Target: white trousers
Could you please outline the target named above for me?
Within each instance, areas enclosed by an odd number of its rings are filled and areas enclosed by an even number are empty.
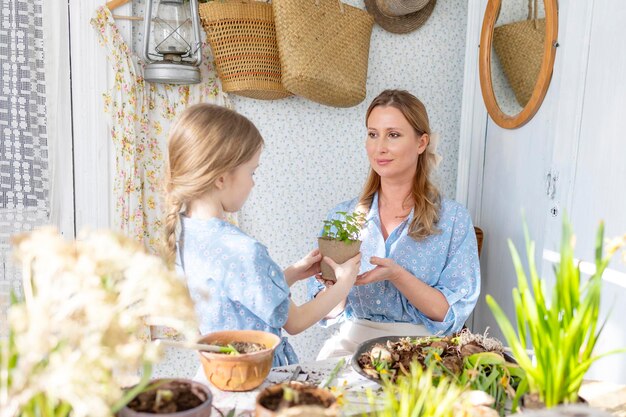
[[[340,327],[338,334],[326,341],[316,359],[320,360],[354,354],[359,344],[367,340],[379,337],[388,336],[405,336],[418,337],[432,335],[425,326],[408,323],[383,323],[360,319],[355,319],[344,322]]]

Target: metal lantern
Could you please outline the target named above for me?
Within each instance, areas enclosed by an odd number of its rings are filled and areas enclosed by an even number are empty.
[[[144,40],[143,57],[146,63],[144,74],[144,80],[151,82],[174,84],[194,84],[200,82],[200,74],[199,67],[202,57],[200,33],[200,26],[197,0],[147,0],[144,21]],[[152,15],[152,4],[156,2],[156,11],[153,19]],[[154,48],[150,50],[151,36],[153,40]]]

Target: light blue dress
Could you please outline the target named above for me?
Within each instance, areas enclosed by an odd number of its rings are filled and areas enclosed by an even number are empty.
[[[421,241],[416,241],[407,235],[409,225],[413,217],[413,210],[407,219],[393,230],[385,241],[382,235],[377,193],[374,197],[371,208],[367,216],[368,221],[361,233],[362,244],[361,249],[362,259],[359,274],[375,268],[369,261],[372,256],[392,259],[418,279],[439,290],[446,298],[450,306],[442,322],[431,320],[411,304],[405,296],[388,281],[383,281],[361,286],[356,286],[350,291],[344,313],[335,322],[340,322],[346,319],[364,319],[376,322],[403,322],[423,325],[434,334],[448,334],[460,330],[473,310],[480,292],[480,270],[475,233],[469,214],[466,209],[455,201],[442,199],[440,218],[437,227],[441,230],[440,234],[432,235]],[[353,212],[359,198],[338,204],[328,215],[328,220],[339,217],[337,211]],[[315,280],[309,279],[308,287],[311,298],[324,287]]]
[[[282,270],[270,257],[266,247],[231,224],[217,218],[202,220],[181,216],[182,227],[177,254],[177,268],[185,275],[200,323],[201,334],[223,330],[260,330],[273,333],[281,337],[281,329],[287,320],[290,302],[289,289]],[[299,362],[297,356],[285,337],[275,351],[273,366],[281,366]]]

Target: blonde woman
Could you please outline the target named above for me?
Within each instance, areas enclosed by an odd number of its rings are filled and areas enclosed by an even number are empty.
[[[414,96],[404,90],[385,90],[373,100],[366,113],[367,136],[365,146],[371,169],[360,197],[341,203],[329,212],[328,219],[334,218],[337,212],[361,211],[367,214],[367,222],[361,234],[362,241],[360,274],[347,298],[337,305],[327,318],[335,322],[342,322],[339,333],[324,345],[318,359],[353,353],[360,342],[378,336],[401,335],[411,336],[449,333],[460,330],[474,307],[480,291],[480,274],[476,238],[470,217],[466,209],[456,202],[440,198],[440,193],[430,179],[437,157],[434,150],[426,107]],[[311,280],[309,286],[311,297],[319,296],[332,287],[332,283]]]
[[[329,291],[304,305],[296,306],[290,299],[289,288],[293,283],[319,272],[320,255],[318,251],[312,251],[301,260],[283,271],[270,257],[266,247],[224,219],[225,212],[236,212],[242,207],[254,185],[253,175],[258,166],[263,146],[263,140],[255,126],[245,117],[225,108],[207,104],[198,104],[187,109],[173,126],[168,140],[169,160],[166,187],[168,214],[166,220],[166,255],[186,277],[200,323],[200,330],[203,334],[219,330],[250,329],[267,331],[280,336],[282,326],[289,334],[297,334],[319,321],[348,294],[354,283],[360,262],[360,254],[343,264],[337,265],[329,259],[324,259],[336,272],[338,281]],[[275,352],[274,366],[296,363],[299,359],[284,337]]]

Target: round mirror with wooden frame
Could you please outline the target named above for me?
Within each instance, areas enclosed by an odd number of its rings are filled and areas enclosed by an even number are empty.
[[[537,28],[537,10],[541,9],[545,14],[545,20],[541,18],[541,35],[543,39],[543,44],[537,46],[543,53],[537,64],[537,68],[532,77],[531,85],[521,102],[519,88],[515,88],[515,96],[520,105],[518,109],[504,111],[507,107],[499,104],[494,88],[494,70],[496,66],[493,49],[494,45],[494,29],[498,30],[496,23],[501,13],[502,0],[489,0],[485,13],[481,33],[479,59],[479,74],[482,94],[488,112],[495,123],[504,128],[512,129],[520,127],[529,121],[536,113],[541,105],[549,86],[556,54],[558,27],[558,11],[557,0],[543,0],[543,8],[537,7],[537,0],[534,0],[534,27]],[[508,71],[515,71],[521,68],[511,68],[511,63],[518,66],[528,61],[523,54],[529,52],[522,43],[509,42],[508,49],[521,55],[514,60],[507,59],[505,63],[509,65]],[[528,0],[528,20],[532,21],[532,0]],[[509,5],[511,0],[505,0]]]

